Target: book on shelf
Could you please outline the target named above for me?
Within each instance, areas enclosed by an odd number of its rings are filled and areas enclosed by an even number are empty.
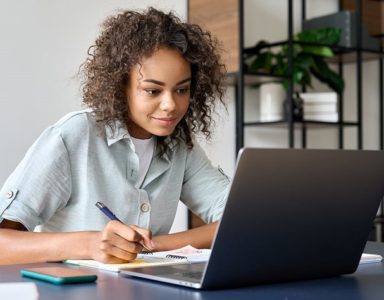
[[[338,110],[337,103],[333,103],[315,104],[308,104],[304,103],[303,108],[304,114],[307,113],[333,113],[338,112]]]
[[[336,112],[332,113],[304,113],[303,119],[306,121],[313,121],[332,122],[338,122],[339,118],[339,114]]]
[[[111,264],[107,263],[103,263],[93,260],[86,259],[76,260],[69,259],[64,261],[65,263],[94,268],[115,272],[119,272],[124,269],[128,269],[132,268],[154,266],[169,265],[202,262],[208,261],[211,251],[210,249],[197,249],[189,245],[181,248],[168,251],[154,252],[145,252],[138,254],[137,258],[131,261],[124,263]]]
[[[358,24],[361,31],[361,46],[366,49],[376,50],[380,50],[380,44],[379,39],[375,38],[370,35],[366,26],[365,23],[359,24],[359,15],[355,11],[345,10],[341,10],[341,11],[334,13],[304,20],[302,25],[304,30],[310,30],[329,27],[341,30],[340,40],[338,41],[338,45],[344,47],[358,47],[359,40],[356,23]]]
[[[300,98],[303,100],[303,104],[329,104],[336,103],[337,105],[337,94],[334,92],[318,92],[314,93],[299,93]]]

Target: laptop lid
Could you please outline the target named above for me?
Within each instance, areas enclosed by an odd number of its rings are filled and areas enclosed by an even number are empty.
[[[384,153],[380,151],[274,149],[261,149],[245,148],[239,154],[236,170],[228,196],[227,203],[215,237],[210,259],[205,268],[201,283],[185,284],[183,280],[161,278],[173,267],[155,268],[156,275],[151,275],[151,270],[144,268],[123,272],[130,275],[200,288],[224,288],[267,283],[335,276],[354,272],[357,267],[381,200],[384,194]],[[186,273],[180,271],[180,265],[175,272],[181,275]],[[186,265],[186,269],[193,267]]]

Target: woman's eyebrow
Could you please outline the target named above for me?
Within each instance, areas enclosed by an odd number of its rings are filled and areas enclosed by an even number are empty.
[[[182,80],[175,85],[178,85],[191,81],[191,78],[189,77],[187,78],[183,80]]]
[[[156,84],[161,86],[165,86],[166,84],[163,82],[153,79],[147,79],[143,80],[143,82],[147,82]],[[182,80],[175,85],[177,86],[181,84],[185,83],[192,80],[191,79],[189,76],[188,78],[187,78],[183,80]]]

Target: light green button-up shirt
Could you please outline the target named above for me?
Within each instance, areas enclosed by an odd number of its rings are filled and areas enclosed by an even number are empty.
[[[121,221],[149,229],[155,234],[168,233],[173,222],[179,200],[208,223],[218,220],[222,214],[230,181],[220,169],[213,167],[200,146],[196,142],[192,150],[183,145],[170,151],[163,156],[154,155],[146,176],[141,186],[135,187],[138,178],[139,160],[135,152],[134,146],[126,129],[116,122],[117,130],[115,135],[107,125],[104,134],[100,132],[90,110],[70,113],[52,126],[46,129],[28,151],[25,157],[6,181],[0,192],[0,220],[7,219],[20,222],[29,230],[60,231],[102,230],[109,220],[94,204],[99,201],[107,205]]]

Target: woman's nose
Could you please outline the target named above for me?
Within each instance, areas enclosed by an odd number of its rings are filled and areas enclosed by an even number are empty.
[[[165,93],[161,100],[160,105],[160,109],[166,111],[172,111],[176,108],[176,104],[174,100],[172,95],[167,93],[166,95]]]

